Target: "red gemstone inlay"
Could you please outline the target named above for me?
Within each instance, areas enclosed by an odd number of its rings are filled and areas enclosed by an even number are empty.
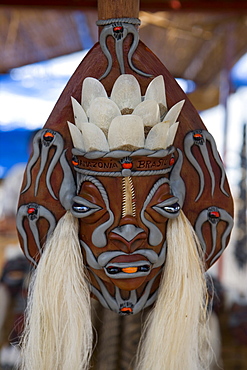
[[[169,165],[172,166],[175,162],[175,158],[173,157],[172,157],[169,162]]]
[[[115,31],[119,31],[123,30],[123,27],[121,26],[117,26],[112,29]]]
[[[220,213],[216,211],[212,211],[211,213],[210,211],[210,216],[212,216],[216,218],[219,218],[220,217]]]
[[[133,166],[133,164],[128,162],[129,163],[124,163],[122,164],[122,168],[127,169],[131,169]]]
[[[32,214],[35,213],[36,209],[31,207],[32,208],[28,208],[28,212],[27,210],[28,214]]]

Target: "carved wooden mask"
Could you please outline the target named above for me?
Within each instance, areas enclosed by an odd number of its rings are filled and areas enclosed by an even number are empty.
[[[17,217],[17,226],[23,251],[30,262],[37,266],[44,241],[55,228],[58,221],[68,209],[79,221],[79,238],[92,294],[106,307],[120,314],[136,313],[155,302],[161,273],[166,261],[167,246],[166,237],[167,221],[178,216],[182,209],[194,228],[204,251],[207,267],[211,266],[220,256],[227,244],[233,224],[233,209],[232,200],[224,169],[213,138],[206,129],[194,108],[176,82],[155,56],[149,54],[147,66],[152,77],[126,65],[126,73],[121,74],[113,67],[106,76],[104,71],[109,69],[104,60],[96,69],[93,61],[95,55],[103,57],[101,47],[97,44],[78,68],[66,87],[45,126],[34,138],[33,149],[24,178]],[[141,57],[145,58],[147,51],[140,42],[133,62],[137,67]],[[110,41],[107,47],[111,50],[115,47]]]

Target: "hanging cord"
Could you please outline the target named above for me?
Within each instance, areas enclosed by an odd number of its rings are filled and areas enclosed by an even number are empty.
[[[115,23],[125,23],[134,25],[138,25],[138,27],[141,23],[140,19],[136,18],[108,18],[110,19],[102,20],[98,20],[96,23],[97,26],[102,26],[111,25]]]

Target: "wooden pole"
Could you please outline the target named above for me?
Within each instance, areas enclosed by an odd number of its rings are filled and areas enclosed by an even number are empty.
[[[139,14],[139,0],[98,0],[98,19],[103,20],[111,18],[126,18],[124,17],[138,18]]]

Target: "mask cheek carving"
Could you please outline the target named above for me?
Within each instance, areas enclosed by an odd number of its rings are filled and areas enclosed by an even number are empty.
[[[81,184],[80,190],[77,196],[73,200],[74,202],[72,206],[72,214],[79,219],[79,233],[80,239],[90,244],[92,243],[92,235],[95,229],[100,225],[105,222],[109,219],[109,215],[104,201],[97,187],[93,183],[86,181]],[[84,208],[84,206],[87,211],[80,213],[80,207]]]
[[[108,224],[112,224],[112,218],[106,210],[102,210],[97,212],[93,215],[79,220],[79,236],[80,240],[84,241],[88,245],[89,245],[93,252],[95,256],[102,253],[102,248],[107,247],[107,239],[106,232],[108,228]],[[95,221],[92,219],[95,218]]]
[[[150,207],[148,207],[145,212],[145,218],[151,222],[155,223],[159,228],[162,232],[165,227],[168,219],[169,218],[166,218],[154,210]]]
[[[103,223],[94,230],[92,236],[92,242],[96,247],[101,248],[106,247],[108,242],[107,240],[106,233],[107,229],[112,225],[114,221],[114,217],[113,213],[109,210],[109,219],[105,222]]]
[[[81,220],[81,224],[91,225],[92,223],[94,230],[98,222],[101,223],[106,221],[109,217],[106,209],[101,209],[92,214],[87,217],[86,217]],[[85,229],[88,229],[88,227],[87,225]]]

